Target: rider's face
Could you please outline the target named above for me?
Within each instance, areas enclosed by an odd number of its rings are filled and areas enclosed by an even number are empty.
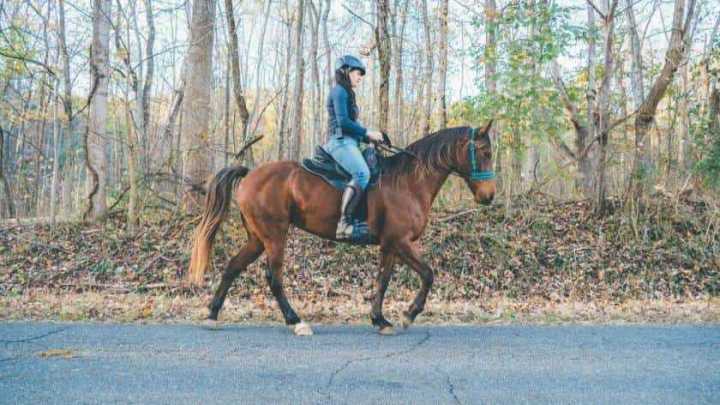
[[[363,76],[361,71],[357,69],[353,69],[355,70],[350,71],[348,75],[352,86],[354,88],[358,86],[362,80]]]

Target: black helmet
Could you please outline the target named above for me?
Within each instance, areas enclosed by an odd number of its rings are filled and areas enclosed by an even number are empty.
[[[338,58],[335,64],[335,70],[339,70],[347,67],[350,70],[357,69],[361,71],[362,75],[365,75],[366,71],[365,65],[363,64],[361,60],[356,57],[352,55],[345,55],[339,58]]]

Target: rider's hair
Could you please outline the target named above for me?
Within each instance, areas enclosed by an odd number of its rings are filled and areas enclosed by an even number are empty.
[[[343,87],[348,93],[350,97],[351,104],[353,107],[357,107],[355,93],[352,87],[349,77],[349,71],[347,67],[339,69],[335,70],[335,83]],[[353,111],[349,111],[352,116],[357,109],[358,108],[353,108]],[[354,116],[351,118],[356,119],[358,117]]]

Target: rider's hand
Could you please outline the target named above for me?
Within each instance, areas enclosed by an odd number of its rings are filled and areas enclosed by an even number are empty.
[[[367,130],[367,135],[370,140],[370,141],[378,143],[383,141],[383,137],[381,132],[373,130]]]

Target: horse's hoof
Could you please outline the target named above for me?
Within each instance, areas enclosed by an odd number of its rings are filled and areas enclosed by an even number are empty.
[[[380,335],[391,336],[396,334],[395,330],[394,329],[392,326],[384,326],[386,327],[381,327],[378,332]]]
[[[222,324],[219,321],[211,319],[206,319],[200,323],[201,328],[208,330],[219,330],[222,328]]]
[[[400,323],[403,329],[407,329],[413,322],[410,318],[404,315],[401,318],[401,319]]]
[[[293,328],[293,331],[296,336],[312,336],[313,332],[309,324],[308,324],[304,322],[300,322],[291,327]]]

